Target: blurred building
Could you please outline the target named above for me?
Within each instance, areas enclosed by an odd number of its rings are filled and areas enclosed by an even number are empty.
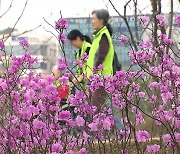
[[[22,56],[25,52],[25,50],[19,45],[19,41],[22,40],[27,39],[30,45],[30,47],[28,48],[28,52],[34,57],[37,57],[38,59],[38,63],[33,66],[35,74],[36,73],[41,73],[44,75],[50,74],[53,66],[56,65],[57,61],[57,55],[58,47],[56,43],[57,41],[54,40],[52,36],[44,35],[43,34],[38,32],[37,30],[32,32],[21,35],[19,35],[23,32],[15,29],[12,34],[13,35],[9,37],[5,43],[5,50],[7,55],[9,55],[11,51],[13,56]],[[9,34],[12,29],[11,28],[7,28],[7,29],[0,31],[0,38],[8,36]],[[2,74],[4,70],[1,64],[0,66],[0,73]],[[3,57],[4,53],[0,52],[0,53],[3,59]]]

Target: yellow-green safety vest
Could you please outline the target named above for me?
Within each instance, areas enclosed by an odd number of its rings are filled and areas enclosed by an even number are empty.
[[[59,87],[60,85],[59,81],[57,79],[55,82],[56,87]]]
[[[91,49],[91,44],[89,42],[83,41],[82,48],[81,47],[81,52],[80,56],[78,52],[76,55],[76,60],[77,60],[81,59],[82,55],[83,55],[89,46]],[[81,75],[83,71],[78,65],[77,67],[77,71],[78,75]],[[79,52],[80,52],[80,51],[79,50]]]
[[[58,80],[59,79],[57,79],[54,84],[55,84],[56,88],[57,87],[61,85]],[[72,84],[70,83],[72,82],[68,82],[68,85]]]
[[[108,75],[112,76],[113,74],[113,63],[114,53],[114,49],[111,36],[106,26],[104,26],[98,33],[94,35],[94,39],[90,50],[89,55],[87,62],[86,71],[88,79],[90,75],[94,75],[93,74],[92,70],[94,66],[95,56],[98,50],[100,41],[102,37],[102,36],[104,33],[107,37],[109,45],[109,50],[107,54],[103,63],[103,70],[99,72],[99,73],[103,75],[103,76]]]

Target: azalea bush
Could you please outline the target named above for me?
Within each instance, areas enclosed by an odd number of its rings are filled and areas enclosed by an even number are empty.
[[[26,53],[21,57],[16,57],[12,55],[7,55],[5,46],[3,40],[0,41],[0,49],[2,53],[0,61],[5,69],[4,75],[0,78],[0,143],[0,153],[58,153],[73,154],[77,153],[81,154],[92,153],[148,153],[153,154],[157,152],[164,152],[168,150],[171,152],[176,152],[180,151],[180,135],[179,131],[180,127],[180,108],[179,104],[180,100],[179,96],[180,90],[180,68],[172,56],[175,51],[171,50],[175,42],[164,33],[160,33],[156,39],[152,38],[146,41],[141,41],[137,43],[138,48],[134,49],[131,38],[124,35],[120,36],[120,43],[132,47],[129,52],[129,56],[132,61],[132,65],[138,65],[140,69],[137,71],[119,71],[113,76],[107,76],[103,77],[95,72],[103,70],[103,65],[93,69],[94,75],[90,76],[90,84],[85,87],[77,86],[77,92],[68,96],[67,103],[70,106],[74,106],[74,111],[68,110],[62,110],[62,105],[57,90],[54,77],[50,75],[43,79],[41,74],[33,74],[33,65],[39,61],[28,53],[29,43],[25,40],[21,41],[20,44]],[[102,108],[101,112],[97,112],[97,108],[91,105],[90,99],[91,93],[100,87],[104,87],[107,93],[107,103]],[[68,84],[70,78],[75,77],[68,65],[68,60],[64,58],[58,59],[58,68],[61,73],[59,80],[62,87]],[[65,55],[63,45],[66,40],[66,36],[64,32],[68,27],[68,23],[66,19],[60,19],[56,22],[55,27],[60,46]],[[165,20],[164,15],[160,14],[156,16],[158,27],[165,26]],[[83,55],[82,59],[75,62],[73,64],[82,67],[88,57],[87,55]],[[140,26],[144,27],[149,21],[148,17],[143,16],[140,20]],[[123,127],[119,127],[115,116],[118,116],[123,123]],[[154,136],[152,130],[157,127],[158,135]],[[142,128],[146,123],[151,129],[147,130]],[[176,24],[180,25],[179,15],[176,19]],[[148,119],[153,122],[148,124]],[[157,141],[154,141],[155,136]]]

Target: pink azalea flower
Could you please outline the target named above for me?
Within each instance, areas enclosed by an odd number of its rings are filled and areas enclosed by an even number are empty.
[[[158,76],[160,73],[159,68],[155,67],[151,67],[150,70],[153,75]],[[156,85],[152,85],[152,89],[156,88],[154,86]],[[150,87],[150,89],[151,89],[151,88]]]
[[[86,99],[86,97],[83,91],[77,91],[76,95],[75,93],[75,97],[77,100],[81,100]]]
[[[124,45],[127,41],[127,39],[125,35],[121,35],[120,38],[120,43]]]
[[[168,100],[173,98],[174,97],[171,92],[166,92],[168,93],[162,93],[161,96],[164,104],[165,103],[166,104]]]
[[[4,42],[0,40],[0,48],[2,51],[5,47]]]
[[[156,144],[152,145],[147,145],[146,151],[150,154],[154,154],[158,152],[160,148],[160,146]]]
[[[32,116],[32,112],[29,110],[20,110],[19,113],[21,115],[22,119],[26,120],[30,120],[31,116]]]
[[[180,115],[180,106],[178,106],[177,109],[177,114]]]
[[[121,103],[120,101],[119,108],[121,110],[122,110],[126,107],[126,103],[122,101]]]
[[[37,90],[38,86],[37,88],[37,83],[34,81],[29,81],[31,82],[27,84],[29,84],[29,88],[32,88],[33,90]],[[27,83],[26,82],[28,81],[25,81],[26,85]]]
[[[29,44],[27,40],[22,40],[20,41],[19,42],[19,43],[21,46],[29,48]]]
[[[55,135],[56,133],[56,138],[60,138],[62,133],[62,130],[60,130],[56,131]]]
[[[173,44],[173,40],[171,39],[165,38],[164,40],[163,38],[163,42],[167,45],[169,45]]]
[[[163,136],[163,141],[166,142],[166,143],[171,141],[171,136],[168,134],[164,135]]]
[[[59,19],[55,24],[55,28],[58,29],[67,29],[68,27],[68,20],[66,19]]]
[[[62,152],[63,148],[61,144],[62,143],[55,143],[53,144],[52,145],[52,151],[55,152],[59,153]]]
[[[149,133],[146,131],[144,130],[140,131],[142,130],[136,132],[136,137],[138,142],[146,142],[149,138]]]
[[[107,119],[106,119],[102,121],[103,127],[105,130],[110,130],[111,128],[111,122]]]
[[[131,111],[134,113],[135,111],[136,113],[137,108],[138,107],[133,106]]]
[[[59,115],[59,118],[62,120],[68,120],[70,117],[71,113],[69,111],[65,110],[66,111],[61,111]]]
[[[71,150],[65,153],[66,154],[76,154]]]
[[[8,139],[7,138],[3,138],[3,144],[7,145],[6,144],[8,143]]]
[[[176,142],[180,143],[180,133],[176,132],[174,133],[176,141]]]
[[[33,137],[34,145],[37,146],[38,145],[38,141],[36,137]]]
[[[87,154],[87,152],[85,148],[82,148],[79,152],[79,154]]]
[[[24,97],[25,101],[30,102],[34,99],[35,94],[34,90],[28,89],[30,90],[26,91],[26,94],[25,92]]]
[[[83,119],[84,118],[78,115],[76,119],[76,122],[77,126],[84,126],[85,120]]]
[[[79,66],[81,69],[83,65],[82,66],[83,62],[84,61],[77,59],[79,60],[75,60],[73,63],[73,66]]]
[[[21,137],[22,133],[19,129],[11,128],[10,129],[10,134],[13,135],[13,136],[19,138],[17,137]]]
[[[118,80],[124,80],[127,76],[126,72],[124,71],[119,71],[116,73],[116,77],[120,79]]]
[[[81,56],[81,60],[85,61],[88,57],[88,56],[86,52]]]
[[[176,117],[173,121],[173,123],[177,129],[180,129],[180,119],[176,119]]]
[[[41,140],[41,144],[44,148],[46,145],[46,140],[44,139]]]
[[[44,128],[45,127],[45,123],[43,123],[43,122],[36,119],[33,121],[33,129],[35,130],[39,130]]]
[[[57,87],[54,85],[51,84],[47,86],[46,89],[49,93],[50,92],[55,93],[57,91]]]
[[[150,90],[154,90],[155,88],[159,87],[159,83],[158,82],[154,82],[149,85]]]
[[[97,126],[98,124],[94,122],[90,124],[89,125],[89,129],[90,127],[91,131],[95,131],[94,132],[98,131],[98,127]]]
[[[152,95],[151,100],[150,98],[150,103],[154,104],[157,100],[157,96]]]
[[[176,24],[179,25],[180,25],[180,15],[178,15],[175,20]]]
[[[144,92],[139,92],[139,96],[142,98],[144,98],[145,94]]]
[[[65,34],[59,34],[58,36],[58,40],[64,42],[68,39],[67,38]]]
[[[103,70],[103,66],[104,68],[103,64],[101,64],[96,68],[99,70]]]
[[[174,116],[174,111],[170,109],[169,111],[163,111],[163,114],[165,115],[163,115],[166,120],[171,120]]]
[[[165,142],[167,146],[172,148],[173,146],[174,148],[174,145],[171,138],[170,134],[166,134],[162,136],[163,142]]]
[[[89,136],[84,130],[83,132],[83,136],[86,143],[88,139],[89,137]]]
[[[29,109],[34,115],[37,115],[39,112],[39,108],[32,105],[31,106],[30,104]]]
[[[138,125],[144,123],[144,119],[141,112],[137,114],[136,114],[135,118],[136,116],[136,125]]]
[[[68,83],[68,79],[69,81],[68,77],[63,76],[58,79],[59,83],[63,85],[67,85]]]
[[[157,21],[158,19],[159,25],[164,26],[165,24],[165,19],[163,14],[160,14],[156,15],[156,17]]]
[[[62,59],[58,59],[58,70],[61,71],[68,69],[67,68],[68,63],[67,59],[61,58]]]
[[[149,17],[145,16],[143,16],[140,18],[142,23],[144,24],[142,25],[147,25],[149,22]]]
[[[146,41],[141,41],[139,44],[140,47],[143,48],[151,48],[152,46],[152,41],[150,40]]]
[[[3,91],[7,91],[5,90],[9,87],[8,86],[5,80],[1,80],[0,78],[0,87],[1,87]]]

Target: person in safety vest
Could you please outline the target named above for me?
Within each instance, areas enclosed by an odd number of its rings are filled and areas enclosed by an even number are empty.
[[[67,98],[69,93],[69,87],[70,86],[66,85],[61,86],[58,80],[60,76],[60,72],[58,70],[57,66],[54,66],[52,70],[52,72],[55,78],[55,84],[57,88],[57,90],[59,94],[59,96],[61,99],[62,100]]]
[[[71,31],[70,31],[67,38],[70,40],[71,46],[72,44],[75,48],[79,49],[77,53],[76,54],[76,60],[80,60],[83,54],[86,53],[88,56],[89,54],[89,53],[91,46],[91,40],[88,35],[83,35],[79,30],[75,29]],[[77,67],[77,71],[76,78],[72,79],[72,82],[75,84],[82,83],[83,86],[84,84],[84,64],[82,69],[78,65]]]
[[[93,28],[95,31],[93,34],[94,37],[91,48],[89,52],[89,56],[87,61],[86,74],[87,80],[92,74],[93,76],[93,72],[94,68],[96,68],[101,64],[103,65],[103,69],[100,71],[95,72],[98,73],[105,77],[107,75],[112,76],[113,74],[113,65],[114,53],[114,49],[112,41],[112,28],[108,22],[109,18],[110,18],[109,13],[107,10],[103,9],[100,10],[96,10],[92,12],[92,24]],[[106,94],[105,89],[102,87],[98,88],[100,89],[94,90],[96,91],[92,93],[91,99],[91,103],[92,105],[97,107],[98,112],[100,111],[101,107],[105,104]]]

